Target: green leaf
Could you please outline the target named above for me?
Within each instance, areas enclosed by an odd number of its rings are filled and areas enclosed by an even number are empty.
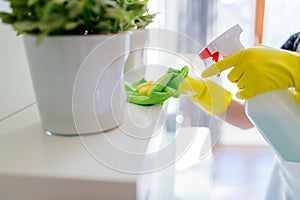
[[[131,20],[130,19],[128,15],[126,15],[126,13],[124,11],[112,8],[109,8],[106,10],[105,17],[118,20],[125,21],[127,22]]]
[[[78,22],[69,22],[65,24],[64,27],[65,30],[71,30],[76,28],[80,23]]]
[[[63,15],[57,14],[51,14],[46,16],[41,20],[39,24],[39,28],[43,31],[47,31],[50,32],[57,29],[62,28],[64,23],[65,23],[65,17]]]
[[[84,21],[88,21],[92,18],[91,15],[92,17],[91,10],[86,7],[84,7],[83,10]]]
[[[25,7],[26,9],[27,5],[27,0],[10,0],[10,3],[11,7]]]
[[[67,1],[65,0],[54,0],[52,1],[56,4],[60,4],[61,5],[65,3]]]
[[[96,28],[99,30],[101,30],[101,32],[106,32],[106,33],[111,31],[113,28],[111,20],[103,20],[105,21],[101,21],[97,23]]]
[[[52,1],[49,1],[45,6],[43,10],[44,17],[46,15],[47,15],[51,14],[54,9],[55,5],[56,4]]]
[[[38,28],[38,24],[37,22],[29,21],[21,21],[19,22],[15,22],[13,25],[14,28],[18,31],[25,32],[29,31],[29,32],[34,30]]]
[[[72,3],[69,3],[66,7],[68,11],[68,15],[67,13],[69,19],[72,19],[78,16],[82,13],[83,7],[83,5],[78,3],[70,2]]]
[[[33,5],[33,12],[37,20],[37,21],[42,18],[44,9],[42,9],[44,8],[38,5]]]
[[[15,18],[14,16],[9,13],[4,12],[0,12],[0,18],[1,18],[3,23],[12,24],[14,23],[16,19]]]
[[[48,35],[48,32],[44,32],[41,34],[39,34],[35,43],[36,46],[39,46],[44,38]]]
[[[38,0],[28,0],[27,4],[28,6],[32,6],[37,3],[38,3]]]

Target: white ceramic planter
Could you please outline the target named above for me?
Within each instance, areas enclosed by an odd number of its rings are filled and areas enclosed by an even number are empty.
[[[149,30],[145,29],[139,29],[130,32],[130,52],[125,65],[124,72],[126,80],[126,81],[133,82],[140,80],[140,79],[145,77],[145,70],[146,70],[145,66],[147,62],[146,52],[149,40]]]
[[[123,113],[126,101],[124,87],[122,79],[124,66],[130,46],[129,35],[126,33],[115,35],[66,36],[54,36],[46,37],[42,42],[40,46],[35,46],[36,37],[28,35],[24,36],[24,43],[29,64],[36,97],[42,122],[43,128],[47,133],[63,135],[91,134],[110,130],[120,125],[123,120]]]

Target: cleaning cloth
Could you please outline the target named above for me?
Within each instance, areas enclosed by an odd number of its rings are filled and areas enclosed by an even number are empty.
[[[149,105],[162,104],[166,100],[172,97],[178,98],[180,94],[179,91],[180,86],[183,80],[187,77],[189,70],[188,66],[184,66],[181,70],[177,70],[173,68],[169,68],[166,74],[154,82],[147,82],[144,78],[136,82],[132,83],[125,83],[125,85],[127,96],[127,100],[128,102],[140,105]]]

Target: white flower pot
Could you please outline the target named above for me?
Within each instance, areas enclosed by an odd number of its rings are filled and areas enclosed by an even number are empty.
[[[113,35],[68,36],[50,36],[45,38],[39,46],[34,45],[37,37],[28,35],[24,36],[24,43],[29,64],[34,88],[40,115],[44,131],[49,134],[66,135],[91,134],[110,130],[119,126],[123,120],[123,114],[126,101],[124,86],[122,79],[124,66],[130,46],[129,36],[126,32],[121,34]]]
[[[130,52],[125,65],[124,72],[126,79],[126,81],[130,82],[134,82],[140,80],[140,79],[145,77],[145,70],[146,70],[145,66],[147,62],[147,59],[146,52],[149,40],[149,30],[145,29],[139,29],[130,32]]]

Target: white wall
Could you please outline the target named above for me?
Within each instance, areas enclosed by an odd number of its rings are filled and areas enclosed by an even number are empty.
[[[14,113],[31,104],[35,101],[30,75],[24,48],[22,40],[22,37],[17,37],[15,32],[8,25],[4,25],[0,23],[0,121],[11,114]],[[0,0],[0,4],[2,3]]]

